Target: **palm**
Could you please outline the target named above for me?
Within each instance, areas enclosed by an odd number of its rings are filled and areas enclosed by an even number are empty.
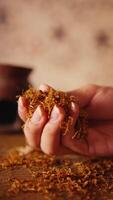
[[[107,120],[105,121],[100,121],[97,123],[92,124],[88,131],[88,135],[87,140],[86,139],[89,148],[88,149],[88,154],[95,155],[108,155],[113,154],[113,121],[109,120],[109,121]]]
[[[103,120],[95,121],[91,120],[89,123],[89,126],[87,136],[86,138],[80,140],[72,139],[72,137],[74,134],[74,130],[70,132],[70,134],[65,135],[67,136],[62,136],[62,148],[60,150],[61,153],[66,153],[64,152],[70,153],[70,151],[69,151],[63,147],[64,146],[66,146],[74,152],[84,155],[91,156],[104,156],[113,155],[113,121],[111,120]]]
[[[105,120],[107,121],[102,121],[91,123],[91,125],[88,131],[88,135],[86,140],[87,146],[88,146],[87,151],[86,153],[90,155],[106,155],[110,154],[109,155],[113,154],[113,121],[109,120],[110,121]]]
[[[72,140],[72,137],[74,133],[74,131],[70,131],[70,137],[69,139],[67,135],[64,139],[63,137],[62,139],[64,146],[65,144],[69,147],[75,152],[86,155],[91,156],[100,156],[113,155],[113,104],[113,100],[112,102],[113,96],[113,90],[112,88],[104,87],[106,88],[96,86],[93,88],[87,87],[77,91],[81,99],[80,103],[82,107],[86,109],[89,115],[89,125],[87,137],[85,139],[77,140]],[[68,144],[69,142],[67,141],[71,140],[70,144]]]

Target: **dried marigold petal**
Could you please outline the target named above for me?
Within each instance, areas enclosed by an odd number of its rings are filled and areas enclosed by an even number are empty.
[[[62,200],[89,199],[96,200],[97,196],[101,199],[106,196],[105,200],[106,199],[111,199],[109,198],[113,193],[113,159],[92,160],[88,160],[83,162],[76,162],[74,159],[61,157],[52,156],[48,156],[39,151],[34,150],[26,154],[21,154],[17,151],[21,151],[21,148],[10,150],[4,158],[0,163],[1,177],[4,171],[6,175],[10,171],[17,170],[21,168],[21,172],[27,170],[27,176],[19,176],[19,175],[15,177],[15,173],[11,173],[8,179],[9,184],[7,194],[9,197],[13,195],[18,195],[22,192],[35,192],[43,194],[43,200],[46,199],[57,200],[55,199]]]
[[[41,105],[48,114],[48,118],[50,117],[52,109],[53,109],[54,105],[57,105],[63,108],[66,114],[64,122],[61,125],[61,130],[63,134],[64,135],[68,133],[72,124],[72,118],[70,115],[71,103],[73,102],[78,105],[79,105],[79,98],[74,96],[70,96],[66,93],[61,91],[57,91],[51,88],[48,92],[44,92],[40,90],[37,90],[31,87],[26,91],[24,92],[22,96],[26,98],[28,101],[28,108],[27,117],[30,118],[31,118],[34,112],[38,105]],[[87,132],[88,124],[87,118],[87,114],[84,109],[80,109],[80,111],[77,122],[75,126],[75,132],[76,134],[72,137],[78,139],[83,137],[86,136]]]

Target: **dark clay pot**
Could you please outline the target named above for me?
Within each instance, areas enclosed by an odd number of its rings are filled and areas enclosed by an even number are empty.
[[[23,90],[25,90],[28,88],[29,82],[28,78],[32,70],[31,68],[26,68],[14,65],[6,64],[0,64],[0,124],[4,125],[5,124],[10,124],[14,123],[17,117],[17,96],[21,94]]]

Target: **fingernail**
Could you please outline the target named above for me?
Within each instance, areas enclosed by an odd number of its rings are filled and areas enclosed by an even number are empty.
[[[23,107],[23,98],[21,96],[18,101],[20,107]]]
[[[26,103],[26,99],[22,97],[20,97],[18,101],[18,108],[20,111],[26,108],[27,104]]]
[[[24,107],[26,107],[27,103],[26,99],[24,97],[20,97],[18,101],[19,105],[19,106],[23,108]]]
[[[42,112],[40,106],[38,106],[33,115],[31,119],[31,121],[33,124],[37,124],[40,120],[42,116]]]
[[[72,111],[75,112],[78,110],[78,105],[77,105],[73,102],[71,103]]]
[[[54,107],[51,114],[50,120],[53,120],[54,121],[58,119],[59,115],[59,110],[56,105],[55,107],[54,105]]]
[[[39,87],[39,91],[40,90],[44,92],[48,92],[49,88],[49,86],[45,84],[41,84]]]

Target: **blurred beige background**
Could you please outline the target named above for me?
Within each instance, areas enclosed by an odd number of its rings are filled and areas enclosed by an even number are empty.
[[[42,82],[50,84],[59,89],[63,89],[65,90],[72,89],[87,83],[93,83],[111,85],[113,86],[113,0],[56,0],[0,0],[0,62],[12,63],[21,65],[32,66],[35,70],[32,76],[32,81],[37,87]]]

